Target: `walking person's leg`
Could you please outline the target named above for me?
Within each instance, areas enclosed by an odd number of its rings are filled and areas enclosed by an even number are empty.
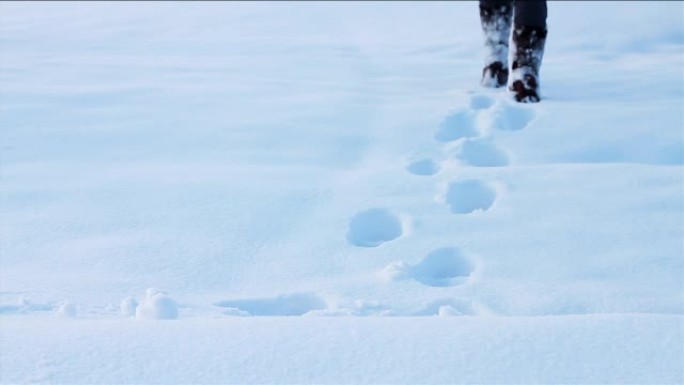
[[[515,0],[515,7],[514,26],[511,40],[512,44],[511,51],[511,76],[509,89],[514,92],[516,100],[520,102],[536,102],[540,101],[539,88],[539,72],[542,61],[547,33],[547,6],[545,0]]]
[[[488,87],[497,87],[506,86],[508,79],[508,50],[513,8],[513,2],[510,0],[480,0],[479,5],[481,22],[484,38],[485,53],[484,56],[484,67],[481,81],[483,86]]]

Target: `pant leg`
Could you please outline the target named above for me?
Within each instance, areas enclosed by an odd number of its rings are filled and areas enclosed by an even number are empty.
[[[512,3],[513,0],[479,0],[480,6],[497,6],[504,5]]]
[[[546,0],[516,0],[514,8],[514,26],[511,41],[512,45],[511,70],[509,89],[514,92],[517,102],[540,102],[539,85],[539,72],[542,61],[547,33],[546,19],[547,15]]]
[[[484,63],[483,74],[481,84],[486,87],[500,87],[507,85],[508,73],[508,48],[512,21],[513,5],[513,0],[479,0],[480,17],[484,40]]]
[[[479,5],[481,21],[485,24],[492,15],[493,14],[502,13],[504,10],[501,8],[504,7],[511,9],[513,6],[514,0],[479,0]]]
[[[513,9],[513,0],[480,0],[479,5],[481,25],[485,42],[485,46],[488,52],[487,56],[493,56],[491,60],[486,59],[487,64],[496,61],[502,61],[505,65],[512,21]]]
[[[524,26],[531,27],[546,28],[547,10],[547,5],[545,0],[515,0],[514,13],[514,25],[517,27]]]

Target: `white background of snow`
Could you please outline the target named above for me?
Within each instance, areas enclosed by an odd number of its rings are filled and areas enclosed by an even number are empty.
[[[617,382],[682,383],[683,330],[684,138],[684,6],[677,2],[550,2],[549,35],[542,73],[543,103],[533,106],[516,106],[502,93],[478,88],[482,57],[477,2],[383,2],[49,3],[0,3],[0,235],[0,356],[2,383],[47,382],[186,383],[190,382],[443,383]],[[454,246],[470,261],[473,274],[451,286],[432,286],[413,271],[429,253]],[[402,223],[403,234],[376,247],[358,247],[347,240],[350,222],[356,214],[376,207]],[[178,307],[178,321],[136,321],[121,314],[122,299],[132,297],[142,304],[149,286],[166,291]],[[484,211],[454,215],[451,208],[462,203],[450,185],[471,178],[496,191],[494,203]],[[466,317],[313,317],[317,315],[433,316],[441,313],[470,315]],[[306,314],[304,318],[235,318],[239,315]],[[386,275],[391,265],[404,267],[399,277]],[[73,317],[56,317],[66,302]]]

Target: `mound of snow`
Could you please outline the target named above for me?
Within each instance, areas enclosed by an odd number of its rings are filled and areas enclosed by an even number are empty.
[[[159,320],[178,319],[178,311],[176,303],[165,293],[152,288],[147,289],[145,300],[136,308],[135,315],[136,319],[157,319]]]
[[[133,298],[129,297],[125,299],[121,303],[120,307],[122,315],[126,317],[132,317],[136,315],[136,310],[139,305],[137,301]]]
[[[57,310],[57,316],[67,318],[72,318],[76,317],[77,311],[77,305],[70,301],[65,301]]]

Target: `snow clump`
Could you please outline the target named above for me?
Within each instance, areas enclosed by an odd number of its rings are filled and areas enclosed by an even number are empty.
[[[120,306],[121,312],[124,317],[132,317],[136,315],[136,311],[138,306],[139,306],[138,302],[133,298],[132,297],[128,297],[123,300]]]
[[[77,311],[77,305],[70,301],[65,301],[57,310],[57,316],[65,318],[72,318],[76,317]]]
[[[146,292],[146,299],[136,308],[135,315],[136,319],[154,319],[159,320],[178,319],[178,309],[176,303],[165,293],[149,287]]]

